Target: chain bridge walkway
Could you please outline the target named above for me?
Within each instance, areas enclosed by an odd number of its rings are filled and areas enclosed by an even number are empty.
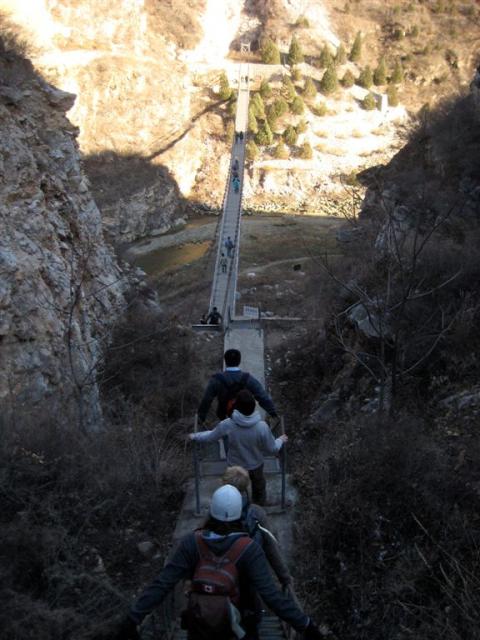
[[[253,308],[244,309],[249,315],[238,314],[236,307],[236,294],[240,252],[243,180],[248,124],[249,87],[255,65],[240,63],[238,77],[238,92],[235,129],[241,136],[236,135],[233,143],[221,219],[216,239],[216,256],[209,307],[210,313],[215,306],[222,316],[224,322],[218,328],[210,325],[194,325],[199,329],[222,329],[224,349],[237,348],[242,352],[242,369],[249,371],[265,386],[264,351],[264,336],[260,311]],[[194,466],[195,476],[188,484],[185,497],[174,534],[174,542],[200,526],[207,515],[211,495],[220,484],[220,479],[226,467],[225,455],[211,444],[202,455],[201,447],[194,446]],[[296,500],[296,493],[286,472],[286,452],[284,446],[281,457],[267,459],[265,463],[265,473],[267,480],[268,504],[265,508],[284,555],[288,564],[293,546],[293,505]],[[178,626],[178,613],[182,607],[183,593],[178,588],[171,601],[164,605],[164,633],[162,637],[178,640],[186,639],[186,634]],[[267,614],[263,619],[260,631],[260,640],[277,640],[295,637],[295,632],[274,616]],[[233,183],[233,170],[236,166],[240,183],[237,191]],[[229,253],[225,244],[229,237],[235,247]],[[279,426],[280,433],[283,429],[283,419]]]

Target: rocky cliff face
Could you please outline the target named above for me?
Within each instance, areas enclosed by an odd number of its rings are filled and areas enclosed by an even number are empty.
[[[123,277],[110,250],[104,242],[100,213],[92,197],[81,164],[77,142],[78,130],[64,115],[73,105],[76,96],[56,89],[35,74],[30,65],[0,40],[0,213],[0,360],[0,403],[3,409],[29,407],[46,398],[62,404],[62,411],[74,407],[84,428],[99,422],[95,375],[103,346],[108,340],[108,328],[116,312],[123,304]]]
[[[169,227],[182,212],[183,196],[189,194],[202,158],[202,126],[190,131],[191,117],[204,107],[193,77],[177,52],[192,48],[199,42],[202,32],[195,18],[206,8],[203,0],[160,2],[149,0],[122,0],[111,5],[95,0],[39,0],[33,8],[28,0],[1,0],[0,7],[10,12],[11,18],[21,28],[24,35],[35,47],[33,58],[35,65],[52,84],[78,96],[69,113],[69,118],[80,130],[78,139],[97,198],[102,202],[102,192],[95,189],[97,182],[106,178],[115,191],[115,199],[109,200],[105,213],[109,233],[116,240],[126,241]],[[124,189],[124,167],[127,159],[135,169],[135,160],[141,160],[151,173],[156,171],[164,177],[171,171],[169,179],[145,184],[141,170],[136,177],[136,189]],[[89,169],[98,167],[98,156],[106,153],[110,155],[99,175]]]

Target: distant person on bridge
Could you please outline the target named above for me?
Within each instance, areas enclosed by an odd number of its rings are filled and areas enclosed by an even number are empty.
[[[224,353],[225,371],[213,374],[208,383],[197,412],[200,423],[204,423],[213,400],[217,397],[217,407],[216,414],[219,419],[223,420],[231,415],[237,393],[244,388],[250,391],[261,407],[273,418],[277,418],[277,412],[272,399],[258,380],[248,372],[243,372],[240,367],[241,361],[241,352],[236,349],[229,349]]]
[[[239,175],[237,175],[233,177],[233,185],[235,193],[238,193],[240,188],[240,180],[238,176]]]
[[[238,172],[239,168],[239,162],[238,157],[235,157],[232,167],[234,172],[235,171]]]
[[[221,421],[213,430],[201,431],[190,434],[190,439],[200,442],[214,442],[228,436],[227,465],[232,466],[238,465],[247,469],[252,485],[252,501],[260,505],[266,504],[266,480],[263,472],[265,456],[278,454],[282,446],[288,439],[287,435],[282,435],[277,438],[274,437],[267,423],[261,419],[259,412],[255,410],[256,406],[255,399],[250,391],[243,389],[237,393],[233,411],[231,417]]]
[[[228,262],[223,252],[221,253],[221,257],[219,261],[219,265],[222,273],[226,273],[227,272],[227,268]]]
[[[233,241],[230,236],[228,236],[224,243],[224,245],[227,251],[227,256],[230,258],[234,257],[233,256],[235,245]]]
[[[207,323],[213,325],[218,325],[220,324],[222,320],[222,316],[219,312],[216,306],[214,306],[212,310],[207,317]]]
[[[234,486],[242,494],[242,520],[246,530],[251,538],[261,546],[270,564],[280,583],[283,587],[287,587],[293,581],[288,568],[284,562],[278,542],[271,530],[271,526],[267,515],[264,509],[258,505],[250,502],[250,490],[251,484],[249,475],[247,470],[240,466],[233,466],[227,468],[222,478],[222,483]]]
[[[185,536],[161,572],[132,605],[128,614],[113,635],[114,640],[141,640],[137,628],[146,616],[162,603],[180,580],[192,580],[186,611],[182,615],[182,627],[187,629],[187,640],[258,640],[258,621],[252,596],[257,592],[269,609],[309,640],[320,640],[323,636],[313,622],[296,604],[290,595],[282,594],[276,587],[270,572],[265,554],[259,545],[249,537],[242,524],[242,497],[234,486],[226,485],[214,492],[210,505],[209,516],[202,528]],[[218,571],[216,565],[222,566],[223,572]]]

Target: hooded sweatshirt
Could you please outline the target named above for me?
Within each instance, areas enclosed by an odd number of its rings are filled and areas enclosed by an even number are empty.
[[[219,423],[213,430],[198,432],[193,435],[192,439],[201,442],[211,442],[219,440],[223,437],[228,436],[227,465],[232,466],[239,465],[250,471],[259,468],[264,462],[264,457],[268,455],[274,455],[281,449],[283,442],[280,438],[275,439],[267,423],[261,420],[260,414],[256,411],[248,417],[238,411],[234,410],[231,417]]]
[[[240,594],[253,590],[259,594],[267,606],[277,615],[300,632],[306,628],[309,622],[309,617],[302,611],[298,607],[290,596],[282,594],[276,587],[272,578],[264,552],[253,540],[244,551],[237,563],[239,578]],[[144,591],[130,609],[130,617],[136,624],[140,624],[144,617],[163,601],[179,580],[192,578],[199,560],[198,548],[193,534],[189,534],[182,540],[171,558],[155,580]],[[233,533],[226,536],[220,536],[205,529],[203,536],[211,551],[220,556],[226,552],[239,536],[246,535],[245,533]]]

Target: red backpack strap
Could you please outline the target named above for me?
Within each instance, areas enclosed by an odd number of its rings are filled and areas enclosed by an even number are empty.
[[[225,553],[224,557],[228,559],[232,564],[236,564],[246,549],[252,541],[248,535],[245,535],[238,538],[232,545],[229,550]]]
[[[195,538],[197,546],[198,551],[201,558],[206,559],[211,559],[215,554],[211,551],[203,537],[203,530],[196,530],[195,533]]]

